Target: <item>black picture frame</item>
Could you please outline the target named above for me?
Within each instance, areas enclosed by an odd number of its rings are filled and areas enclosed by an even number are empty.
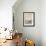
[[[23,12],[23,26],[26,27],[34,27],[35,25],[35,12]]]

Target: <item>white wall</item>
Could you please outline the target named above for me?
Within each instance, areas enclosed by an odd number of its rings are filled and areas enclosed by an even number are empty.
[[[42,39],[41,38],[42,42],[42,46],[46,46],[46,0],[42,0],[41,3],[41,37]]]
[[[17,0],[0,0],[0,27],[6,27],[10,29],[12,28],[12,7],[16,1]]]
[[[15,22],[15,28],[19,31],[17,32],[22,32],[23,34],[24,39],[27,39],[25,38],[29,39],[34,40],[36,45],[37,46],[41,46],[41,24],[40,26],[41,22],[41,12],[40,14],[41,10],[41,1],[39,0],[24,0],[20,3],[21,4],[16,7],[18,8],[14,7],[13,11],[14,9],[14,14],[15,18],[14,16]],[[23,27],[23,12],[35,12],[35,27]],[[16,6],[15,4],[14,6]],[[17,10],[16,11],[16,9],[17,9]]]

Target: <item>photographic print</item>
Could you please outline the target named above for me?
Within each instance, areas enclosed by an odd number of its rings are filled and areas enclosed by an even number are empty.
[[[23,12],[23,26],[28,26],[26,27],[33,26],[35,25],[35,12]]]

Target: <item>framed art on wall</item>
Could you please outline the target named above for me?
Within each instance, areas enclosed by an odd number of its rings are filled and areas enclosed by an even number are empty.
[[[23,12],[23,26],[27,27],[31,27],[35,26],[35,12]]]

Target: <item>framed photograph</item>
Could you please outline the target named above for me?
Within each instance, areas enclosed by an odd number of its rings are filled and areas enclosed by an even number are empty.
[[[35,26],[35,12],[23,12],[23,26],[27,27],[31,27]]]

